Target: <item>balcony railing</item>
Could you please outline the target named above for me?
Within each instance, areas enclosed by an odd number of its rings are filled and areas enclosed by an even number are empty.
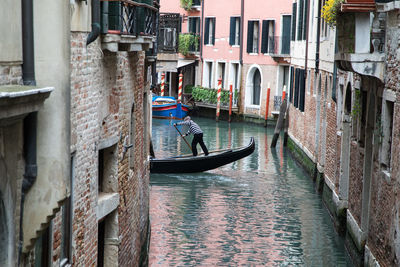
[[[116,0],[112,1],[102,0],[101,5],[101,26],[103,34],[111,33],[116,34],[131,35],[136,36],[141,35],[156,36],[156,27],[158,8],[148,4],[129,0]]]
[[[180,13],[160,13],[159,23],[158,46],[158,51],[162,53],[178,53],[178,37],[180,21]]]
[[[190,54],[194,54],[200,51],[200,37],[198,34],[190,33],[184,33],[179,35],[179,52],[184,55],[186,56]]]
[[[269,36],[268,39],[268,52],[269,54],[273,54],[275,56],[282,56],[289,55],[290,53],[290,36]]]

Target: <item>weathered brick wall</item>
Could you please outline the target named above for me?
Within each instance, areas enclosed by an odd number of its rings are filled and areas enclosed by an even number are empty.
[[[369,225],[368,245],[374,255],[382,266],[400,266],[400,260],[400,196],[399,192],[400,186],[400,136],[399,132],[400,126],[400,92],[398,44],[400,36],[398,17],[400,11],[396,10],[388,13],[386,33],[386,61],[385,82],[384,86],[385,90],[389,89],[395,91],[397,98],[394,107],[393,129],[391,154],[392,160],[391,164],[390,179],[386,178],[382,174],[378,158],[374,158],[374,170],[372,179],[371,190],[370,218]]]
[[[349,185],[349,193],[348,208],[351,213],[360,226],[361,224],[361,204],[362,198],[363,176],[364,153],[364,149],[359,147],[358,143],[356,141],[352,141],[350,145],[350,162]]]
[[[10,64],[0,63],[0,85],[18,84],[22,84],[22,66],[19,64]]]
[[[138,264],[140,252],[148,221],[149,189],[149,170],[147,162],[147,151],[143,146],[145,138],[143,128],[148,126],[148,122],[143,119],[143,95],[146,88],[144,82],[144,52],[129,53],[125,52],[113,53],[101,50],[99,39],[86,48],[86,41],[87,33],[72,32],[71,38],[71,149],[74,153],[74,185],[72,189],[74,197],[73,206],[73,266],[95,266],[97,262],[98,223],[96,213],[98,193],[98,145],[100,141],[110,137],[122,137],[118,142],[118,192],[120,196],[120,205],[118,209],[119,237],[120,241],[118,261],[120,266],[134,266]],[[123,141],[130,133],[131,110],[133,103],[136,126],[134,142],[135,158],[133,169],[129,164],[129,152],[122,160]],[[59,211],[53,224],[53,237],[55,241],[53,248],[53,262],[58,263],[60,253],[59,242],[61,222]]]

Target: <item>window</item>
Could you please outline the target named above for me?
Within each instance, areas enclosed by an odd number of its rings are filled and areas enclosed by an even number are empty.
[[[296,28],[297,12],[297,3],[293,3],[292,8],[292,21],[291,36],[291,40],[294,41],[295,41],[296,33]]]
[[[188,26],[189,27],[188,32],[196,34],[199,34],[200,32],[200,17],[189,17]]]
[[[297,40],[302,40],[303,34],[302,36],[303,30],[303,26],[304,8],[304,0],[299,0],[298,4],[298,15],[297,32]]]
[[[205,18],[205,22],[204,37],[204,44],[207,45],[214,45],[215,43],[215,27],[216,19],[214,18]]]
[[[294,106],[300,110],[300,111],[304,112],[305,106],[305,70],[301,69],[296,69],[295,72],[295,77],[294,96]]]
[[[35,244],[35,262],[34,266],[37,267],[44,267],[51,266],[50,261],[51,263],[51,224],[50,226],[46,228],[36,241]]]
[[[117,180],[118,172],[117,174],[118,168],[118,152],[117,154],[118,149],[117,144],[112,145],[103,149],[99,149],[98,154],[98,193],[102,192],[106,193],[117,192],[118,184],[118,178]]]
[[[233,89],[239,89],[239,83],[240,79],[239,74],[240,76],[239,69],[239,63],[231,63],[230,76],[230,84],[232,84]]]
[[[247,52],[250,53],[258,53],[259,47],[259,21],[248,21],[248,27],[247,46]]]
[[[290,77],[289,94],[289,101],[292,102],[293,102],[294,88],[294,67],[290,67]]]
[[[320,23],[321,23],[321,27],[320,36],[323,37],[327,37],[328,33],[328,25],[324,19],[322,17]],[[325,4],[327,0],[321,0],[321,6],[322,8]]]
[[[70,184],[71,192],[69,197],[65,199],[64,204],[61,211],[62,212],[61,229],[61,245],[60,266],[62,267],[72,263],[71,259],[72,243],[72,219],[73,209],[72,205],[73,201],[73,195],[74,189],[73,191],[74,181],[74,158],[72,155],[71,159],[70,178]]]
[[[225,89],[226,89],[225,84],[225,67],[226,63],[222,62],[219,62],[217,66],[217,77],[218,79],[216,88],[218,88],[218,85],[219,79],[222,79],[222,88]]]
[[[212,88],[212,78],[213,62],[209,61],[205,61],[204,68],[203,83],[203,87],[210,88]]]
[[[231,46],[236,45],[240,45],[240,17],[231,17],[230,20],[230,36],[229,43]]]
[[[254,73],[253,80],[253,86],[252,101],[251,105],[260,105],[260,101],[261,83],[261,77],[260,73],[258,69],[256,69]]]
[[[271,20],[263,20],[262,23],[262,34],[261,49],[261,53],[274,53],[275,51],[274,33],[275,31],[275,21]]]
[[[394,106],[394,102],[388,100],[384,100],[381,121],[381,125],[378,124],[378,127],[381,126],[380,132],[381,136],[381,154],[380,159],[381,165],[384,170],[390,171],[391,163],[391,154],[392,140],[393,126]]]
[[[291,15],[283,15],[282,18],[282,31],[281,50],[281,54],[290,54],[290,41],[291,23]]]

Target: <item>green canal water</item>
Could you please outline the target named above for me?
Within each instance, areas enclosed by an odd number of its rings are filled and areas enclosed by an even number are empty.
[[[295,162],[286,149],[282,148],[279,141],[275,151],[269,148],[274,129],[251,124],[219,122],[202,118],[194,118],[204,132],[205,145],[211,150],[247,145],[251,136],[255,138],[256,148],[252,155],[238,161],[211,171],[194,174],[152,174],[150,180],[151,185],[150,202],[151,236],[149,259],[150,266],[351,266],[345,252],[343,239],[335,233],[331,219],[322,202],[320,195],[316,192],[312,181]],[[156,157],[160,158],[190,153],[189,149],[177,132],[170,121],[153,119],[152,138]]]

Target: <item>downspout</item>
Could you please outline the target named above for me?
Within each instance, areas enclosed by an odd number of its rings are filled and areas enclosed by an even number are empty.
[[[305,57],[305,79],[307,79],[308,71],[307,72],[308,64],[308,58],[309,36],[309,16],[310,4],[310,0],[305,0],[307,1],[307,5],[306,20],[306,40]]]
[[[92,31],[88,34],[86,45],[88,45],[94,41],[96,40],[100,33],[100,0],[92,0],[91,4],[92,24]]]
[[[203,64],[203,35],[204,31],[203,27],[204,23],[203,24],[204,18],[204,12],[205,0],[201,1],[201,17],[200,34],[200,60]]]
[[[241,0],[241,15],[240,32],[240,52],[239,61],[241,66],[243,66],[243,41],[244,31],[243,33],[244,25],[244,0]]]
[[[23,85],[36,85],[35,76],[34,51],[34,42],[33,19],[33,0],[22,0],[22,34],[23,44],[22,42],[23,50],[23,60],[22,69]]]
[[[23,142],[25,162],[25,171],[22,183],[20,209],[20,225],[18,249],[18,266],[20,265],[23,243],[23,219],[25,196],[36,180],[37,174],[37,157],[36,159],[37,149],[36,141],[37,135],[37,112],[29,114],[24,120],[23,124],[24,126],[23,132],[24,132]],[[33,1],[29,0],[22,0],[22,30],[23,62],[22,67],[23,85],[36,85],[35,74],[34,46],[33,13]]]
[[[24,177],[22,183],[21,205],[20,210],[20,227],[19,244],[18,265],[19,267],[21,258],[23,243],[23,221],[24,205],[25,197],[28,192],[35,182],[37,177],[37,116],[37,112],[33,112],[28,115],[24,120],[23,125],[23,130],[24,138],[23,136],[24,146],[25,170]]]
[[[319,64],[320,58],[319,60],[320,48],[320,33],[321,15],[321,4],[320,0],[318,0],[318,5],[317,10],[318,8],[317,26],[316,46],[316,51],[315,68],[315,72],[318,73],[319,71]]]

